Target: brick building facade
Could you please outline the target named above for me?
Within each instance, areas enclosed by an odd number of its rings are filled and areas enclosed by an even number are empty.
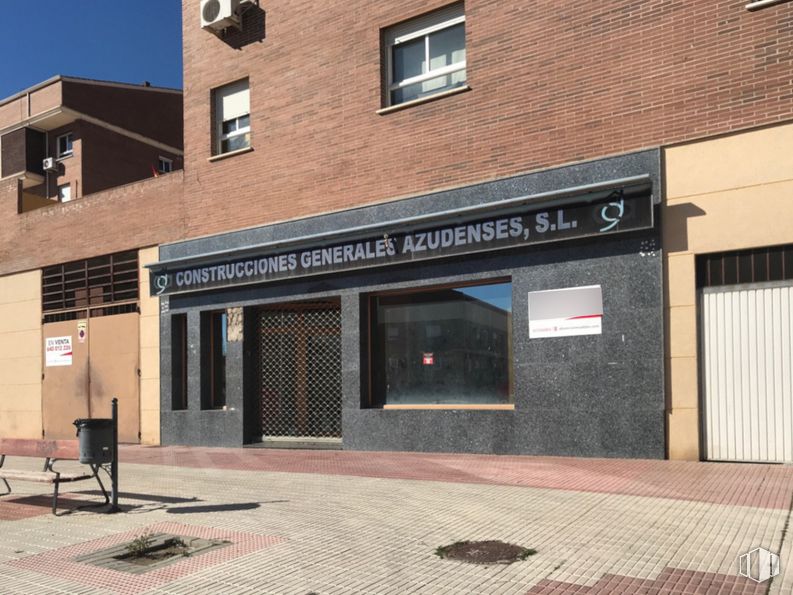
[[[101,224],[55,260],[45,258],[37,219],[60,238],[88,214],[64,209],[62,220],[37,211],[16,216],[0,233],[3,272],[9,274],[57,262],[151,245],[151,304],[157,304],[159,336],[146,344],[159,357],[146,385],[161,398],[153,442],[237,445],[252,442],[372,449],[407,449],[604,456],[792,460],[793,448],[782,439],[778,454],[722,452],[714,437],[733,444],[757,439],[760,418],[731,434],[711,417],[722,405],[751,411],[750,401],[728,403],[704,385],[710,350],[701,344],[708,327],[698,301],[747,280],[739,275],[702,284],[702,267],[765,250],[768,267],[750,277],[751,291],[787,292],[793,265],[787,265],[793,233],[778,212],[787,180],[785,144],[793,111],[793,3],[721,1],[694,4],[662,0],[573,4],[419,0],[393,4],[329,2],[319,10],[302,1],[240,2],[233,15],[215,14],[213,0],[183,0],[184,173],[97,193],[82,203],[114,227]],[[788,383],[762,395],[763,402],[790,404],[789,363],[781,337],[767,353]],[[597,317],[600,324],[559,336],[538,336],[541,321],[583,315]],[[438,233],[436,250],[408,257],[405,242]],[[571,307],[537,319],[544,294],[559,304],[574,295]],[[769,192],[728,203],[717,199],[762,186]],[[482,241],[479,232],[504,220],[504,236]],[[454,323],[432,319],[433,303],[444,303]],[[19,250],[16,239],[36,221],[29,250]],[[717,233],[725,221],[747,221],[732,234]],[[292,378],[281,377],[271,362],[281,357]],[[593,307],[583,296],[591,287],[600,297]],[[442,246],[444,231],[465,242]],[[105,204],[102,195],[116,201],[124,216]]]
[[[391,200],[610,155],[615,155],[787,120],[791,103],[790,54],[793,43],[789,6],[783,5],[749,13],[739,1],[723,0],[698,4],[656,1],[575,4],[470,2],[464,5],[468,92],[383,116],[381,30],[449,4],[442,1],[411,1],[393,5],[365,3],[327,3],[319,13],[308,3],[286,2],[265,6],[268,18],[248,19],[252,25],[265,22],[264,38],[239,48],[201,29],[198,8],[191,1],[183,4],[186,121],[197,123],[186,127],[186,191],[192,206],[188,218],[188,235],[199,235]],[[210,90],[245,77],[250,79],[252,155],[210,164]]]

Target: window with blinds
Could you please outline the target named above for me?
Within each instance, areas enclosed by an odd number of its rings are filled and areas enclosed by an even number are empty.
[[[218,155],[231,152],[250,147],[250,96],[248,79],[244,79],[213,90],[214,112],[214,139],[213,154]]]
[[[466,56],[464,4],[459,3],[385,29],[383,35],[387,89],[385,95],[389,106],[405,103],[464,86],[466,82]]]

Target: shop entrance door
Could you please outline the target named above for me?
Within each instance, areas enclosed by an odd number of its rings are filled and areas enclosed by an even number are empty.
[[[263,442],[287,442],[291,440],[318,444],[341,442],[341,311],[339,301],[296,303],[263,307],[258,311],[259,342],[261,434]]]

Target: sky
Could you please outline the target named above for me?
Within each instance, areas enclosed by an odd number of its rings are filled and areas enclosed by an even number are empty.
[[[61,75],[138,84],[148,81],[155,86],[182,88],[181,11],[181,0],[0,0],[0,81],[0,100],[54,76]]]

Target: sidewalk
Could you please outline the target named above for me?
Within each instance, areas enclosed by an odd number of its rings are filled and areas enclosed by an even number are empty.
[[[479,594],[564,595],[649,594],[793,594],[793,527],[790,509],[793,496],[793,467],[630,460],[597,460],[537,457],[166,447],[123,447],[121,453],[121,503],[126,512],[109,516],[81,510],[59,518],[49,515],[47,485],[14,483],[14,494],[0,498],[0,593],[7,594],[280,594]],[[227,547],[186,558],[163,568],[135,575],[90,565],[73,559],[136,538],[147,528],[185,536],[232,541]],[[435,548],[458,541],[498,539],[538,550],[536,555],[510,565],[478,566],[437,558]],[[761,585],[739,576],[737,558],[757,546],[781,554],[781,575]],[[64,506],[96,497],[95,486],[85,482],[65,486]],[[38,468],[37,460],[15,459],[14,467]]]

